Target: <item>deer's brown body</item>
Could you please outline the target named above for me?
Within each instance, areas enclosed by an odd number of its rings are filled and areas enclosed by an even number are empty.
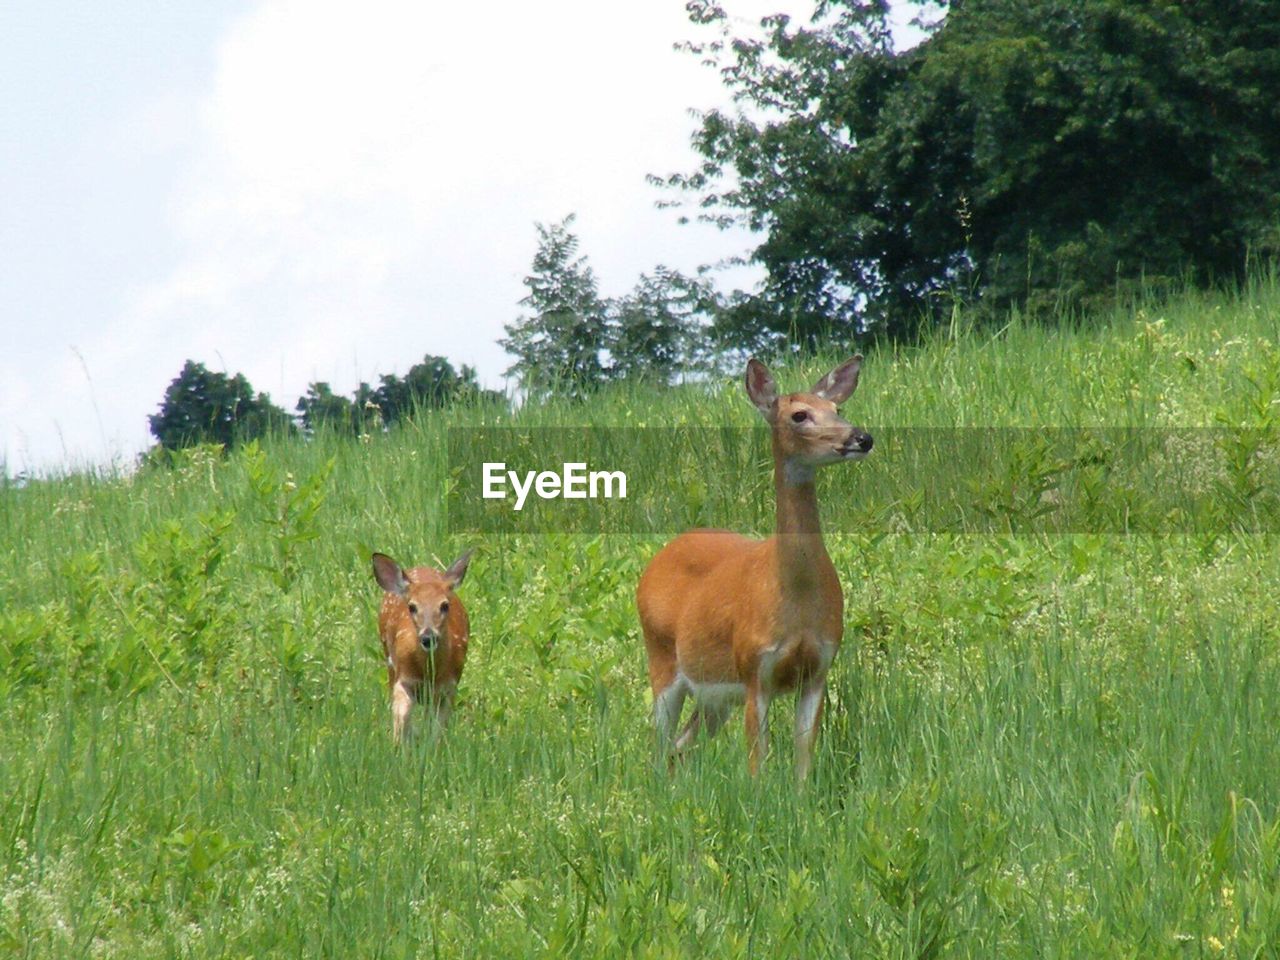
[[[393,714],[393,737],[398,743],[407,731],[413,703],[423,703],[432,711],[439,730],[447,724],[465,662],[470,635],[467,611],[453,590],[464,578],[469,557],[469,551],[444,572],[424,566],[405,570],[384,554],[373,554],[374,577],[385,592],[379,613],[379,631],[386,659]]]
[[[806,777],[819,725],[827,672],[843,637],[843,594],[821,536],[814,483],[818,466],[863,458],[872,446],[871,436],[840,419],[835,408],[855,389],[862,357],[855,357],[823,378],[810,392],[778,396],[770,374],[757,360],[748,363],[746,390],[771,427],[777,498],[777,533],[762,541],[721,530],[695,530],[675,538],[656,555],[639,579],[637,598],[653,692],[655,722],[661,746],[679,752],[686,748],[703,726],[713,735],[735,703],[744,702],[750,767],[754,773],[767,749],[767,710],[777,693],[799,692],[795,729],[797,774]],[[695,699],[692,717],[677,737],[675,731],[686,695]]]

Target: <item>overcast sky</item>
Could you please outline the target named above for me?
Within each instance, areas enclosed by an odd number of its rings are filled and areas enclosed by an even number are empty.
[[[0,459],[11,473],[127,461],[151,443],[146,420],[188,357],[229,374],[239,372],[289,411],[311,381],[326,380],[341,394],[382,373],[403,373],[427,352],[476,366],[485,385],[499,387],[510,360],[494,342],[515,316],[537,240],[534,225],[577,213],[576,229],[606,295],[622,294],[659,262],[687,271],[747,248],[748,237],[679,224],[644,177],[692,168],[690,109],[725,102],[717,77],[671,44],[698,36],[679,0],[603,4],[597,0],[497,0],[477,6],[408,0],[242,0],[175,3],[158,0],[5,0],[0,5]],[[811,5],[783,0],[726,0],[727,9],[748,24],[777,9],[802,15]]]

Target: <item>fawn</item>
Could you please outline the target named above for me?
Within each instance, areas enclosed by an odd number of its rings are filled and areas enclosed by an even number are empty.
[[[465,576],[471,551],[466,551],[443,573],[425,566],[403,570],[392,558],[378,552],[372,555],[374,577],[385,592],[379,614],[379,631],[387,663],[393,715],[393,739],[399,744],[407,730],[413,701],[425,702],[433,711],[438,733],[447,723],[466,656],[469,639],[469,620],[464,606],[454,592]]]
[[[776,536],[760,541],[723,530],[699,529],[677,536],[654,557],[639,580],[636,600],[645,641],[659,748],[673,759],[685,750],[704,726],[711,737],[725,721],[732,705],[745,700],[745,727],[752,775],[768,751],[767,710],[775,694],[798,691],[794,741],[797,779],[806,779],[820,723],[827,673],[843,636],[843,597],[840,581],[824,546],[814,484],[818,467],[865,458],[873,446],[872,436],[842,419],[836,409],[857,387],[862,356],[858,354],[823,377],[810,391],[779,396],[771,373],[754,357],[748,363],[745,376],[746,393],[770,425],[776,494]],[[694,697],[694,709],[684,729],[674,734],[686,695]]]

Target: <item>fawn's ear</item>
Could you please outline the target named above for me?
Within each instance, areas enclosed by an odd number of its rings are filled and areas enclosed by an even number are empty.
[[[861,363],[864,358],[859,353],[831,371],[818,381],[811,390],[814,395],[830,401],[838,406],[848,399],[857,387]]]
[[[776,384],[768,370],[759,360],[752,358],[748,361],[745,374],[746,393],[766,420],[772,421],[777,392]]]
[[[451,588],[458,586],[464,579],[472,552],[469,548],[445,571],[444,578]]]
[[[380,553],[373,553],[372,560],[375,579],[384,591],[404,596],[407,592],[409,584],[402,569],[392,558]]]

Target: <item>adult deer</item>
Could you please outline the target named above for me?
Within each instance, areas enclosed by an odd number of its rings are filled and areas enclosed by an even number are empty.
[[[776,495],[776,534],[763,542],[723,530],[695,530],[676,537],[657,554],[639,579],[637,602],[646,647],[659,747],[671,756],[682,752],[705,725],[709,737],[723,724],[732,705],[745,700],[745,726],[752,775],[768,751],[767,711],[776,694],[798,691],[795,725],[796,778],[807,777],[820,723],[827,673],[843,636],[843,598],[840,582],[822,540],[815,486],[816,470],[825,465],[863,459],[874,445],[871,435],[841,419],[836,409],[857,387],[862,356],[856,355],[827,374],[809,391],[780,396],[769,370],[753,357],[744,373],[747,394],[771,427]],[[690,719],[678,736],[674,733],[687,695],[695,699]]]
[[[469,620],[464,606],[453,590],[463,581],[471,554],[467,550],[444,573],[424,566],[404,570],[391,558],[378,552],[372,555],[374,577],[385,592],[379,614],[379,631],[386,657],[393,714],[393,739],[399,744],[407,730],[413,702],[426,702],[433,711],[437,732],[446,726],[465,661],[469,639]]]

